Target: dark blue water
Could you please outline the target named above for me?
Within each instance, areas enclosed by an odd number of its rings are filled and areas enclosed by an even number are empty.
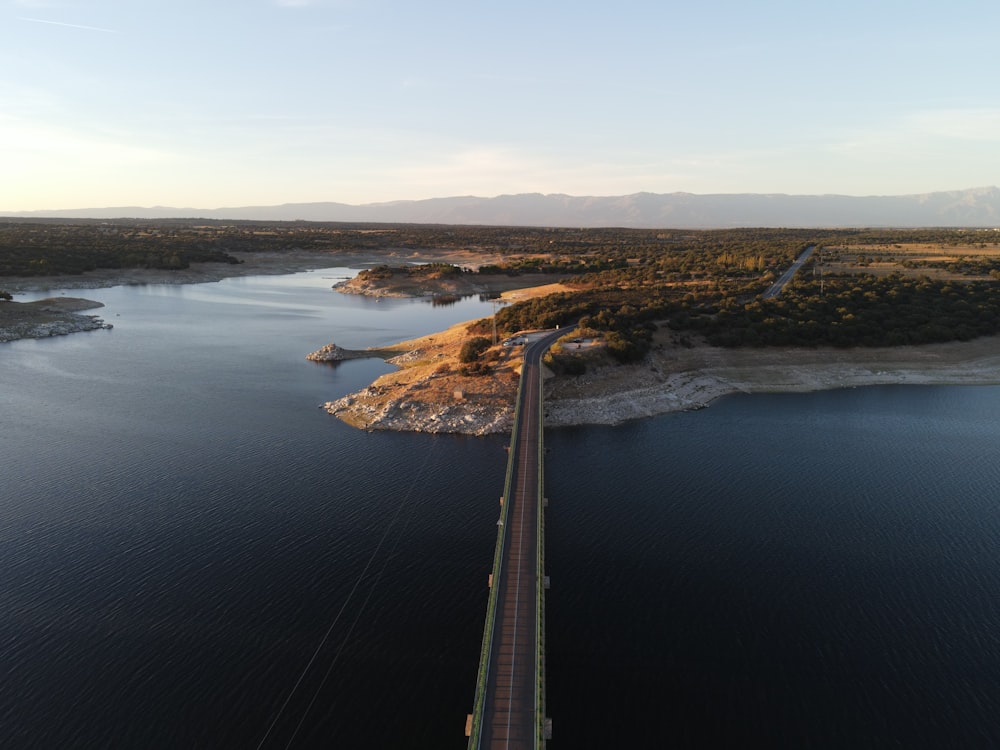
[[[561,430],[548,436],[547,491],[550,499],[547,557],[553,584],[547,606],[549,633],[549,707],[561,746],[575,747],[1000,748],[1000,468],[996,459],[1000,436],[1000,388],[895,387],[803,394],[730,397],[705,410],[611,428]]]
[[[379,361],[353,361],[334,367],[305,361],[305,354],[332,340],[347,347],[389,343],[481,315],[490,306],[468,301],[446,308],[333,294],[327,272],[284,278],[268,277],[186,287],[152,287],[71,292],[104,301],[113,330],[0,347],[0,665],[0,747],[223,747],[292,746],[461,746],[465,714],[472,705],[498,497],[504,474],[504,440],[383,434],[353,431],[317,406],[363,386],[390,367]],[[325,645],[290,701],[289,695],[329,630]]]
[[[478,301],[438,309],[424,303],[365,300],[331,293],[331,271],[182,287],[147,287],[70,293],[102,300],[116,329],[0,347],[0,747],[287,747],[462,748],[464,719],[472,703],[507,439],[365,433],[348,428],[316,406],[369,383],[389,366],[376,360],[331,367],[305,361],[303,355],[331,341],[351,347],[385,344],[489,313]],[[557,748],[769,746],[787,748],[1000,747],[1000,469],[996,460],[1000,388],[899,388],[723,399],[709,409],[626,425],[550,432],[548,466],[548,698]]]

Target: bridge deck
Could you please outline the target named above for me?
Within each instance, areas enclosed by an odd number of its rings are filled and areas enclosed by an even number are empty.
[[[515,433],[512,437],[508,487],[501,516],[505,524],[500,537],[501,551],[493,575],[495,603],[492,627],[487,623],[487,638],[492,631],[487,660],[481,666],[481,696],[477,695],[478,716],[472,722],[469,748],[516,750],[544,747],[541,724],[544,696],[542,658],[539,634],[542,614],[539,610],[544,572],[540,568],[541,530],[539,526],[542,476],[540,461],[542,434],[540,357],[559,334],[552,334],[526,347]]]
[[[506,516],[505,542],[502,557],[502,574],[493,581],[498,586],[496,615],[480,748],[534,748],[537,734],[536,687],[537,622],[539,614],[537,610],[538,492],[538,381],[528,378],[523,391],[524,408],[512,458],[514,466]]]

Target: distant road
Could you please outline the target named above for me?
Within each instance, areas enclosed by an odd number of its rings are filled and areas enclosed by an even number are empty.
[[[812,254],[815,249],[815,245],[809,245],[785,272],[762,296],[764,299],[773,298],[779,295],[784,287],[794,276],[797,272]]]

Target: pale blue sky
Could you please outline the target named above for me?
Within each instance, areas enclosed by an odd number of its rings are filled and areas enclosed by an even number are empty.
[[[0,211],[160,204],[203,208],[327,200],[349,203],[526,192],[614,195],[643,191],[829,193],[858,195],[918,193],[1000,184],[1000,44],[996,43],[1000,6],[993,0],[734,1],[532,0],[0,0]]]

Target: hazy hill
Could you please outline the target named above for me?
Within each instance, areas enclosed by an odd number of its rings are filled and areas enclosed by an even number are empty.
[[[854,196],[832,195],[643,193],[610,197],[582,197],[559,194],[518,194],[487,198],[467,196],[356,205],[326,202],[206,209],[158,207],[122,207],[12,213],[8,216],[79,218],[193,218],[307,221],[467,224],[537,226],[683,228],[766,227],[1000,227],[1000,188],[987,187],[957,191],[895,196]]]

